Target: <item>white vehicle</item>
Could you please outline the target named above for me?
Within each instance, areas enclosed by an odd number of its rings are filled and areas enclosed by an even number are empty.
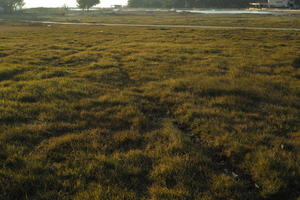
[[[296,7],[295,2],[295,0],[267,0],[267,3],[266,1],[262,2],[260,2],[250,3],[251,6],[259,8],[294,8]]]

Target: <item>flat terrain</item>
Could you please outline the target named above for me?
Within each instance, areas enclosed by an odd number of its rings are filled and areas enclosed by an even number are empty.
[[[135,23],[128,24],[124,24],[124,23],[120,24],[112,23],[114,24],[108,23],[100,23],[80,22],[68,22],[48,21],[22,21],[24,22],[32,24],[48,24],[49,27],[53,24],[58,25],[73,25],[94,26],[100,26],[121,27],[135,27],[166,28],[180,28],[209,29],[218,29],[227,30],[229,29],[234,30],[238,29],[247,30],[259,30],[280,31],[300,31],[300,28],[285,28],[265,27],[257,27],[237,26],[216,26],[212,25],[212,26],[191,25],[180,25],[160,24],[133,24]]]
[[[82,26],[74,25],[51,25],[1,22],[0,27],[0,199],[90,199],[101,199],[132,200],[136,199],[169,200],[261,199],[274,200],[284,199],[299,200],[300,194],[300,32],[292,31],[248,30],[223,30],[183,28]],[[298,18],[291,16],[290,27],[299,27]],[[253,25],[267,27],[283,27],[276,24],[256,24],[252,21]]]
[[[135,12],[121,11],[113,13],[107,12],[91,11],[91,12],[82,14],[77,12],[72,13],[68,12],[61,12],[56,15],[44,16],[38,15],[37,19],[48,19],[53,21],[70,22],[79,22],[100,23],[131,24],[154,24],[163,25],[167,24],[172,25],[186,25],[209,26],[235,26],[281,28],[300,28],[300,11],[290,13],[285,11],[280,14],[244,14],[195,14],[191,13],[161,12]]]
[[[126,9],[117,11],[109,10],[94,10],[87,12],[83,12],[71,10],[59,9],[35,8],[37,9],[31,9],[25,10],[17,15],[12,16],[6,15],[0,15],[0,19],[10,19],[14,20],[18,19],[23,20],[33,20],[82,23],[97,23],[120,24],[141,24],[172,25],[186,25],[205,26],[250,27],[285,28],[300,28],[300,10],[290,11],[292,10],[269,10],[269,12],[273,12],[275,14],[200,14],[184,12],[179,13],[168,11],[147,11],[143,10],[131,11]],[[240,12],[244,10],[236,10]]]

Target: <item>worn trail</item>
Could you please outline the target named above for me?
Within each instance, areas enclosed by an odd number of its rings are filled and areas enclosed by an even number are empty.
[[[252,27],[232,26],[211,26],[191,25],[171,25],[165,24],[167,25],[151,24],[120,24],[100,23],[85,23],[67,22],[63,22],[45,21],[26,21],[24,22],[34,23],[51,24],[70,25],[77,25],[104,26],[108,26],[127,27],[149,27],[168,28],[191,28],[210,29],[235,29],[254,30],[262,30],[281,31],[300,31],[300,28],[278,28],[258,27]]]

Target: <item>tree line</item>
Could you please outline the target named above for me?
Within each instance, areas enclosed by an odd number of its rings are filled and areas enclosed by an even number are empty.
[[[128,0],[128,6],[138,8],[244,8],[249,7],[249,3],[257,1],[259,0]],[[24,7],[24,0],[0,0],[0,9],[3,8],[5,13],[11,13],[20,8]],[[100,0],[76,0],[78,7],[84,10],[88,10],[92,7],[100,3]],[[300,6],[300,0],[296,0],[296,4]]]
[[[22,8],[25,4],[24,0],[0,0],[0,9],[4,9],[2,10],[6,13],[12,13],[17,10]],[[100,3],[100,0],[76,0],[77,2],[77,6],[83,10],[88,10],[92,7]]]
[[[129,7],[142,8],[245,8],[249,7],[249,3],[252,2],[259,1],[257,0],[130,0],[128,1],[128,5]],[[300,2],[300,0],[296,0],[296,4]]]
[[[25,4],[23,0],[0,0],[0,6],[3,10],[4,9],[5,12],[10,13],[11,13],[19,8],[22,8],[24,5]]]

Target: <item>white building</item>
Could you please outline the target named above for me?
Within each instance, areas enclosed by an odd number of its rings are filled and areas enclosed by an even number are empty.
[[[260,7],[273,8],[294,8],[296,7],[295,0],[270,0],[264,1],[260,0],[260,1],[254,3],[250,3],[251,6],[257,7],[262,8]]]
[[[268,7],[273,7],[284,8],[288,8],[295,7],[295,1],[293,0],[268,0]]]

